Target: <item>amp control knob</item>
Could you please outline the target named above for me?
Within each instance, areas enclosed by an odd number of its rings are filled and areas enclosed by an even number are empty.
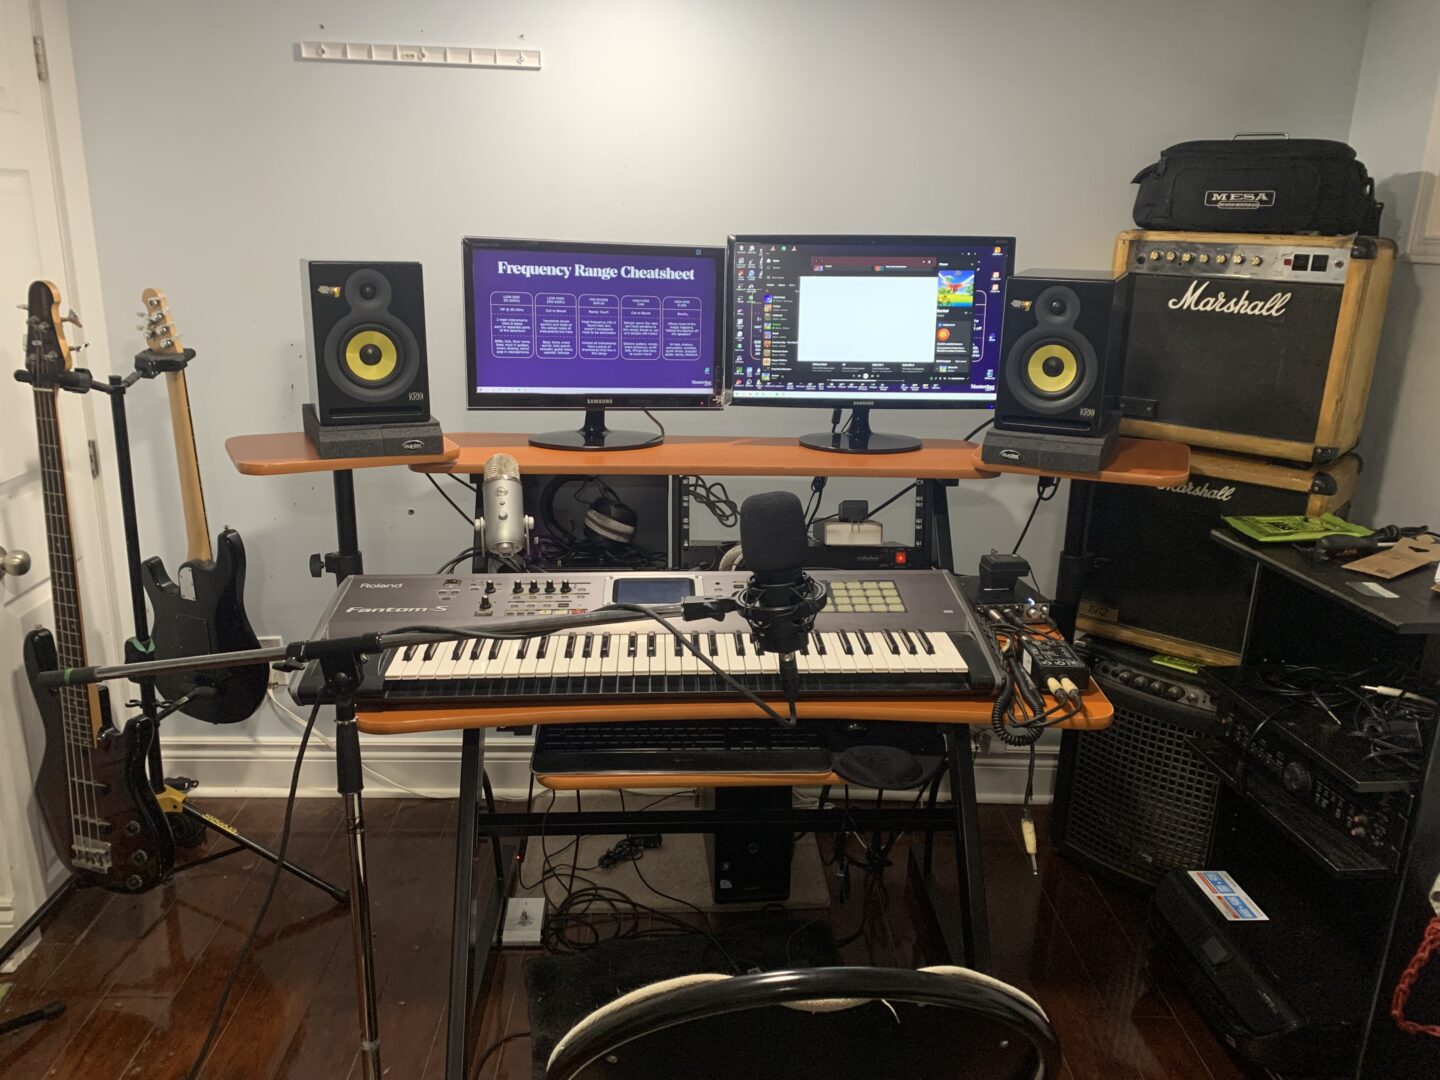
[[[1303,797],[1309,794],[1313,785],[1313,779],[1308,767],[1297,761],[1288,761],[1283,769],[1281,777],[1284,787],[1293,794]]]
[[[1116,679],[1123,685],[1131,685],[1135,677],[1134,673],[1128,669],[1120,669],[1116,674]]]
[[[1151,250],[1149,253],[1149,257],[1151,261],[1158,261],[1161,257],[1161,253],[1157,250]]]
[[[1179,701],[1183,699],[1185,695],[1185,691],[1180,686],[1173,684],[1169,684],[1165,689],[1165,696],[1170,700],[1175,701]]]
[[[1262,264],[1263,260],[1261,256],[1256,255],[1251,257],[1250,262],[1251,266],[1258,266]]]
[[[1223,254],[1217,254],[1215,257],[1215,261],[1217,265],[1223,265],[1227,263],[1228,259],[1227,255]]]

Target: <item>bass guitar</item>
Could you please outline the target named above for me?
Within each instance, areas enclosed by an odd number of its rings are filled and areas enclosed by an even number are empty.
[[[95,686],[48,689],[36,685],[40,672],[88,666],[57,401],[72,361],[61,323],[59,291],[50,281],[37,281],[30,286],[27,303],[26,368],[16,376],[32,384],[48,545],[55,632],[37,628],[26,635],[23,647],[24,664],[42,721],[45,744],[36,783],[37,799],[57,853],[70,870],[88,881],[116,891],[140,892],[165,880],[173,869],[175,854],[173,837],[147,776],[147,756],[154,734],[154,721],[137,716],[118,729],[111,719],[107,694]]]
[[[212,553],[184,368],[188,357],[162,291],[149,287],[142,292],[148,351],[155,366],[165,371],[187,539],[187,557],[171,580],[160,557],[152,557],[142,564],[142,584],[153,614],[152,639],[155,660],[259,648],[244,608],[246,557],[242,537],[230,527],[220,531]],[[236,723],[250,717],[263,702],[269,685],[269,668],[263,664],[212,671],[193,671],[155,677],[157,691],[170,702],[187,699],[179,710],[197,719],[216,724]]]

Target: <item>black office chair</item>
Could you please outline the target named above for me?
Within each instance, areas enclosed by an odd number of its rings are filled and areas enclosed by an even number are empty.
[[[1026,994],[999,980],[961,967],[945,966],[918,970],[859,967],[830,967],[745,975],[698,974],[666,980],[640,988],[589,1014],[560,1041],[549,1059],[546,1080],[781,1080],[1051,1080],[1059,1073],[1059,1042],[1041,1007]]]

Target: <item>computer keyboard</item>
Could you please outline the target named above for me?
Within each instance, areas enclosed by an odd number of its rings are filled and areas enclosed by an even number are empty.
[[[533,769],[539,775],[582,774],[640,774],[773,772],[824,773],[831,771],[832,753],[822,729],[802,723],[794,728],[784,728],[767,719],[754,721],[650,722],[602,724],[542,725],[536,728]]]

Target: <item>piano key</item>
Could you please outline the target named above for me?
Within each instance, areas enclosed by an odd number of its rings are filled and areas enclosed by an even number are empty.
[[[453,645],[445,642],[439,652],[439,662],[436,668],[436,678],[445,679],[453,678],[458,664],[460,662],[464,646],[464,640],[456,640]]]
[[[720,633],[718,637],[718,651],[717,662],[723,672],[733,675],[743,673],[743,660],[736,655],[734,635],[729,633]]]
[[[582,650],[583,664],[581,670],[585,676],[595,676],[601,673],[603,660],[600,654],[600,643],[597,639],[597,635],[592,632],[585,635],[586,639]]]
[[[657,655],[657,632],[651,631],[646,634],[646,654],[647,658],[655,658]]]
[[[499,678],[519,678],[521,671],[521,662],[519,657],[520,641],[507,642],[499,657]]]
[[[382,670],[382,678],[386,681],[393,681],[400,678],[400,672],[406,667],[406,652],[410,651],[413,647],[391,650]]]
[[[838,631],[838,637],[840,641],[843,652],[848,656],[853,656],[855,651],[854,644],[848,631]]]
[[[603,634],[600,642],[601,670],[601,675],[618,675],[620,668],[620,662],[623,651],[619,646],[615,633],[608,632]]]
[[[912,656],[916,655],[918,650],[917,645],[908,633],[903,628],[898,631],[899,640],[906,652]]]
[[[633,660],[639,653],[639,636],[638,632],[632,632],[628,634],[626,641],[626,653],[627,657]]]
[[[930,638],[925,631],[916,630],[914,633],[923,651],[930,655],[935,655],[935,648]]]
[[[498,638],[493,641],[488,654],[488,659],[492,662],[498,658],[500,650],[504,643],[504,640]]]

